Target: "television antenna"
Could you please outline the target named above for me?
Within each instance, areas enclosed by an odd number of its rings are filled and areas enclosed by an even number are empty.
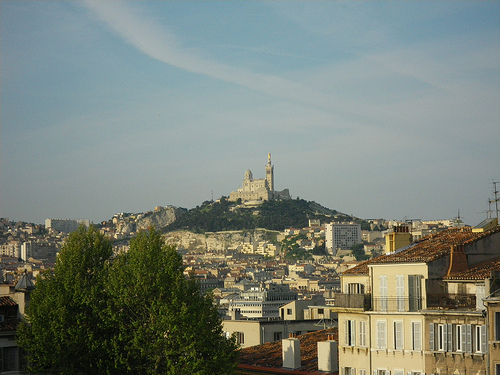
[[[498,220],[499,216],[499,210],[498,203],[500,199],[499,197],[498,199],[498,194],[499,192],[497,188],[498,181],[494,181],[494,179],[492,182],[494,187],[493,196],[494,194],[494,199],[490,200],[489,201],[490,206],[491,204],[495,203],[495,207],[496,217]],[[491,208],[490,211],[491,213]]]

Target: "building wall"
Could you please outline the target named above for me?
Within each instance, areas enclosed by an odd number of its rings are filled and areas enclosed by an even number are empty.
[[[362,374],[364,369],[366,375],[373,375],[370,371],[371,367],[371,351],[370,344],[371,340],[370,335],[370,322],[368,314],[360,312],[361,313],[338,313],[338,339],[339,365],[340,373],[347,373],[346,368],[355,369],[355,374]],[[360,325],[364,325],[365,332],[363,331]]]
[[[294,321],[286,321],[282,320],[272,321],[238,320],[223,320],[223,330],[227,335],[231,335],[234,333],[243,333],[244,337],[244,342],[240,344],[242,348],[263,344],[263,343],[276,341],[284,338],[288,338],[290,333],[294,333],[299,335],[324,329],[324,327],[317,325],[317,321],[298,320]]]
[[[331,254],[335,254],[338,249],[342,250],[346,250],[350,249],[353,245],[358,244],[362,242],[361,235],[361,224],[344,224],[330,223],[325,225],[325,244],[326,248]]]
[[[426,359],[426,367],[425,372],[430,373],[447,375],[462,374],[485,374],[487,364],[486,360],[487,342],[484,343],[484,350],[481,346],[481,336],[477,337],[476,332],[476,326],[481,333],[481,327],[486,333],[486,321],[481,312],[473,311],[446,311],[426,315],[425,325],[425,329]],[[470,326],[470,335],[465,333],[467,330],[467,326]],[[457,326],[460,326],[461,331],[457,335]],[[482,340],[488,340],[485,334]]]
[[[489,365],[490,373],[492,375],[500,375],[500,372],[496,372],[496,368],[500,368],[500,297],[496,297],[490,300],[486,300],[487,310],[488,332]]]

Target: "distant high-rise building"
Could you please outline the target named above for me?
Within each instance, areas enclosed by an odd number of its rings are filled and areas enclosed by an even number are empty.
[[[330,223],[325,225],[325,246],[327,250],[330,254],[335,254],[337,250],[346,250],[350,249],[353,245],[357,244],[362,243],[361,234],[361,225],[354,223]]]
[[[69,233],[77,230],[79,225],[84,225],[89,228],[91,222],[88,220],[83,220],[61,219],[53,219],[49,218],[45,220],[45,225],[46,229],[51,228],[58,231],[63,232]]]

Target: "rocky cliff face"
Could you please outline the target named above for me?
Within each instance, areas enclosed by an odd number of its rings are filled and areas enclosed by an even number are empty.
[[[158,229],[162,229],[176,220],[188,211],[185,209],[172,206],[166,206],[164,207],[158,207],[153,211],[142,214],[135,214],[121,218],[116,225],[117,225],[117,232],[125,234],[136,232],[142,229],[146,229],[154,225]]]
[[[146,214],[142,217],[138,218],[136,224],[137,230],[144,229],[154,226],[157,228],[161,228],[165,227],[173,222],[180,216],[186,213],[187,209],[170,206],[165,207],[159,207],[149,214]]]
[[[186,231],[178,231],[170,232],[165,234],[166,244],[175,246],[180,250],[186,250],[190,252],[224,251],[232,249],[235,249],[245,243],[262,242],[266,241],[269,242],[275,241],[278,232],[260,229],[255,230],[233,231],[218,232],[199,234]]]

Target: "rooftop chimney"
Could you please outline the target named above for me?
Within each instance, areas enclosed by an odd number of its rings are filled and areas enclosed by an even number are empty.
[[[282,349],[283,367],[289,369],[297,369],[301,367],[301,360],[300,341],[298,338],[294,337],[295,333],[290,333],[290,338],[284,339],[282,341]]]
[[[467,256],[465,252],[463,243],[456,245],[452,245],[450,253],[450,262],[448,271],[446,277],[453,273],[458,272],[466,271],[468,269]]]
[[[328,335],[328,341],[317,342],[318,360],[318,370],[326,372],[338,372],[338,347],[337,342],[333,340],[333,335]]]

